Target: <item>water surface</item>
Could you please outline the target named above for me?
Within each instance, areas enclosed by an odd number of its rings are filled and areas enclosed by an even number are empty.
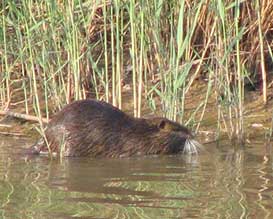
[[[45,157],[27,158],[21,154],[22,149],[31,144],[32,140],[20,138],[7,138],[0,135],[0,219],[32,218],[36,219],[48,218],[52,219],[59,218],[67,219],[74,218],[97,219],[112,218],[141,218],[145,219],[152,218],[232,218],[273,218],[273,163],[269,146],[260,141],[253,142],[245,147],[233,146],[228,142],[206,145],[207,152],[194,157],[182,156],[159,156],[139,158],[119,159],[96,159],[78,158],[58,160],[58,159],[51,160]]]

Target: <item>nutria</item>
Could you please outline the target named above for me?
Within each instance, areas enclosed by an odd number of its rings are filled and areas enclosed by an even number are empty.
[[[148,119],[131,117],[115,107],[105,102],[93,100],[80,100],[72,103],[63,108],[62,110],[53,116],[45,131],[47,143],[42,139],[35,145],[31,147],[29,151],[34,154],[47,153],[49,147],[51,152],[59,154],[62,156],[81,156],[104,157],[126,157],[136,155],[163,154],[175,154],[182,152],[195,153],[200,145],[197,141],[193,140],[191,132],[185,127],[177,123],[164,118],[152,118]]]

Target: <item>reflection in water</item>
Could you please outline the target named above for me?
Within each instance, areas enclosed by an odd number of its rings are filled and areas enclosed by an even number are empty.
[[[262,144],[240,149],[229,145],[218,147],[211,145],[207,146],[208,151],[198,157],[176,156],[151,157],[122,159],[97,159],[77,158],[51,161],[45,157],[25,158],[20,152],[19,147],[25,146],[27,141],[23,139],[5,139],[0,144],[0,218],[92,218],[272,218],[273,206],[272,159]]]

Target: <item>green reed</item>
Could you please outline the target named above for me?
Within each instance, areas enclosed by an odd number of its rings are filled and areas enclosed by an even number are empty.
[[[234,22],[235,22],[236,50],[236,56],[237,76],[237,83],[238,95],[237,93],[238,101],[238,114],[236,113],[238,124],[237,128],[238,130],[236,134],[240,137],[238,138],[242,139],[243,131],[243,82],[244,79],[243,74],[241,67],[240,48],[240,43],[241,37],[239,23],[240,9],[239,0],[236,0],[235,3],[235,18]],[[241,27],[242,29],[243,31],[243,27]]]
[[[244,95],[243,91],[244,83],[244,76],[241,65],[241,58],[240,42],[244,28],[240,26],[238,20],[240,15],[239,2],[237,1],[229,5],[224,1],[219,0],[217,3],[216,13],[217,15],[216,19],[217,23],[216,53],[216,57],[220,57],[215,59],[216,63],[214,70],[216,74],[216,90],[217,94],[216,99],[218,115],[217,124],[217,129],[218,137],[222,129],[224,129],[229,137],[229,138],[233,138],[235,135],[242,139],[243,131],[243,103]],[[234,14],[227,13],[226,9],[231,7]],[[235,54],[236,59],[233,58],[233,54]],[[231,66],[236,66],[236,68],[231,68]],[[234,20],[229,19],[232,16]],[[234,77],[237,78],[234,82]]]
[[[4,72],[3,76],[1,83],[4,89],[4,95],[0,95],[3,97],[3,102],[10,102],[10,70],[8,60],[8,50],[7,45],[8,47],[7,40],[7,27],[6,20],[4,16],[2,16],[2,29],[3,47],[5,48],[3,48],[2,60],[3,72]]]
[[[229,58],[228,49],[228,43],[229,45],[227,33],[229,31],[227,23],[226,7],[223,1],[219,0],[216,6],[217,6],[218,16],[216,20],[217,22],[217,45],[219,45],[219,49],[216,52],[216,56],[221,58],[216,59],[216,69],[214,69],[217,78],[216,83],[216,87],[217,97],[216,95],[217,109],[217,138],[219,135],[221,130],[220,129],[222,117],[222,108],[226,106],[228,107],[228,113],[230,124],[230,131],[227,133],[233,133],[232,114],[231,98],[232,98],[230,87],[230,76],[228,72],[228,61],[229,63],[228,56]],[[224,122],[225,126],[226,124],[225,120]]]
[[[105,74],[104,78],[105,84],[105,98],[106,102],[109,102],[109,80],[108,63],[109,63],[108,59],[108,55],[107,50],[108,52],[107,37],[107,7],[106,0],[104,0],[103,3],[103,30],[104,36],[103,40],[104,48],[104,70]]]
[[[163,111],[168,118],[175,120],[183,120],[185,102],[184,104],[186,93],[189,89],[187,80],[190,78],[190,81],[194,80],[196,73],[191,78],[189,76],[195,57],[189,58],[189,53],[193,35],[198,23],[198,18],[200,14],[201,8],[203,5],[204,1],[195,4],[192,10],[187,12],[187,13],[195,15],[193,17],[185,15],[185,1],[181,1],[181,5],[177,4],[181,8],[177,12],[178,16],[178,20],[175,19],[174,15],[171,15],[170,22],[170,41],[164,48],[164,43],[162,43],[162,39],[156,39],[157,46],[160,59],[158,64],[161,76],[160,87],[159,88],[153,88],[160,97]],[[155,29],[153,36],[156,36],[162,30]],[[165,26],[158,24],[158,29]],[[186,22],[184,21],[184,17],[186,17]],[[169,50],[169,54],[165,53]]]
[[[271,140],[273,135],[273,108],[272,110],[271,123],[269,131],[269,140]],[[273,63],[273,53],[272,49],[268,43],[267,46],[269,53],[270,57]],[[271,86],[273,86],[273,82],[271,82]]]
[[[262,74],[262,78],[263,86],[262,84],[263,92],[263,102],[266,103],[267,103],[267,81],[265,65],[264,49],[263,34],[262,26],[261,22],[262,22],[261,16],[261,12],[260,1],[258,0],[256,0],[256,8],[258,20],[258,30],[259,36],[258,34],[260,49],[261,62],[260,62]]]

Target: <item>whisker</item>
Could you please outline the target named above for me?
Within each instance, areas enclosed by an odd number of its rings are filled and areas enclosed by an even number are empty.
[[[183,153],[188,154],[198,154],[199,151],[203,149],[202,143],[201,145],[198,141],[197,141],[193,139],[186,139],[185,145],[184,146]]]

